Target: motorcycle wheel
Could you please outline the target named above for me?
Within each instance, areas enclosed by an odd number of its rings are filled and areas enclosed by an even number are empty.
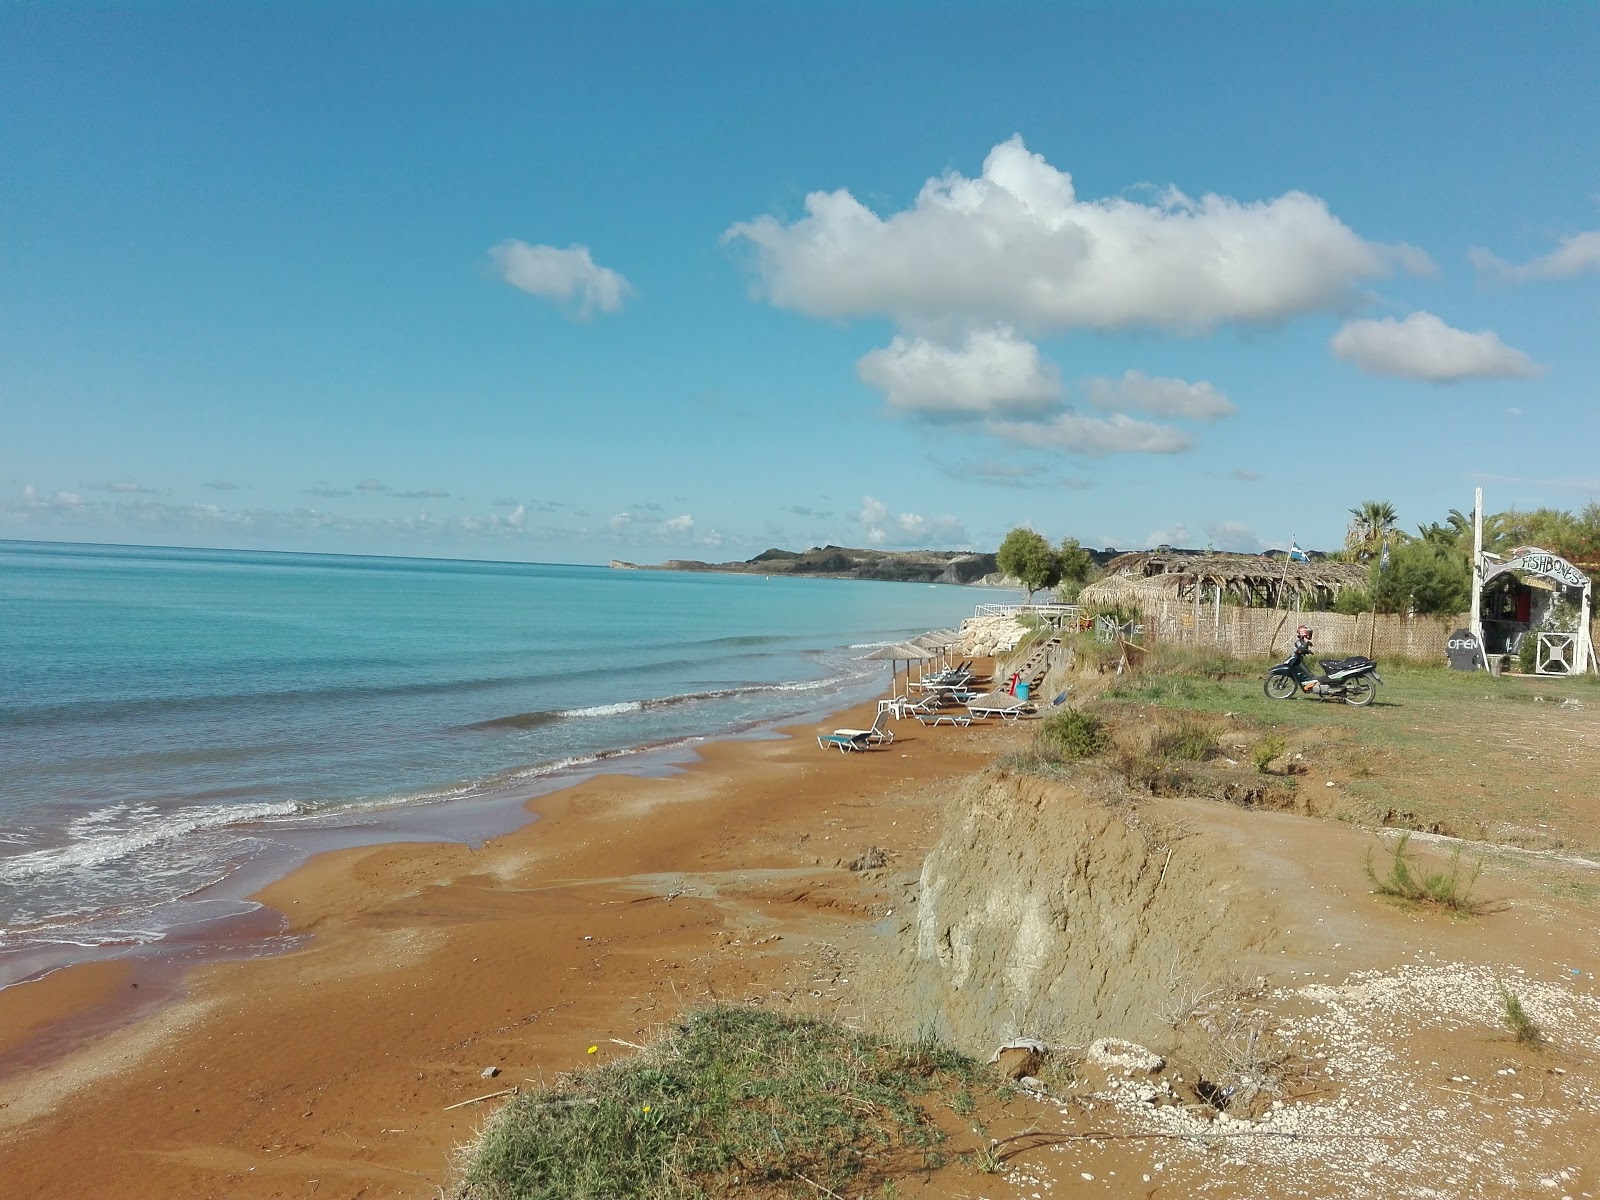
[[[1268,675],[1265,681],[1263,688],[1265,694],[1268,698],[1276,700],[1284,700],[1292,697],[1298,693],[1299,689],[1297,683],[1290,677],[1286,675]]]
[[[1346,680],[1344,684],[1344,698],[1346,703],[1353,706],[1368,706],[1374,701],[1377,691],[1377,683],[1368,672]]]

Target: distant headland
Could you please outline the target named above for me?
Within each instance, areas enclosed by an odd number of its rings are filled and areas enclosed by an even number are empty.
[[[830,545],[799,551],[771,548],[749,560],[719,563],[677,559],[647,566],[613,559],[609,565],[615,569],[685,571],[804,576],[889,581],[1005,586],[993,553],[921,550],[887,552]]]

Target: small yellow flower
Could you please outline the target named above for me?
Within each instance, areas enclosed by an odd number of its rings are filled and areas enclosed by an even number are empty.
[[[641,1111],[644,1113],[649,1113],[651,1110],[651,1106],[647,1104],[643,1106]]]
[[[598,1050],[598,1045],[592,1045],[587,1049],[586,1053],[590,1055],[596,1054]]]

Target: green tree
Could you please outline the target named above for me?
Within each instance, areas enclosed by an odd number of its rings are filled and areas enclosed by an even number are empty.
[[[1060,578],[1060,561],[1056,553],[1043,536],[1032,530],[1018,527],[1009,532],[997,552],[997,564],[1002,572],[1019,580],[1027,593],[1027,602],[1031,603],[1033,595],[1036,591],[1053,586]]]
[[[1579,563],[1600,563],[1600,504],[1591,502],[1577,514],[1564,510],[1545,508],[1526,511],[1512,510],[1496,515],[1487,522],[1486,547],[1505,554],[1516,546],[1533,545]]]
[[[1345,555],[1353,562],[1368,562],[1379,556],[1383,542],[1387,539],[1392,542],[1407,539],[1398,528],[1398,514],[1392,502],[1369,500],[1349,510],[1352,518],[1348,526],[1345,541]]]
[[[1058,598],[1064,603],[1074,602],[1082,588],[1095,575],[1096,567],[1092,554],[1081,546],[1077,539],[1069,537],[1063,540],[1057,552],[1059,571],[1059,583]]]
[[[1378,611],[1387,613],[1454,614],[1465,611],[1470,601],[1470,568],[1466,558],[1456,549],[1424,540],[1407,542],[1392,548],[1388,569],[1375,560],[1370,569],[1371,593]]]

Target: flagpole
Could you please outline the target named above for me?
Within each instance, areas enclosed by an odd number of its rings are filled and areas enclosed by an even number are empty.
[[[1376,586],[1369,568],[1369,589],[1371,605],[1369,616],[1369,641],[1368,658],[1373,659],[1375,649],[1376,603]],[[1385,540],[1383,548],[1380,552],[1379,565],[1379,573],[1386,569],[1384,560],[1387,550],[1387,541]]]
[[[1292,534],[1289,548],[1285,553],[1284,567],[1280,583],[1278,601],[1281,605],[1284,599],[1283,592],[1286,584],[1289,567],[1297,542]],[[1284,608],[1278,624],[1274,631],[1269,648],[1269,654],[1277,644],[1279,635],[1288,615],[1288,610]]]

